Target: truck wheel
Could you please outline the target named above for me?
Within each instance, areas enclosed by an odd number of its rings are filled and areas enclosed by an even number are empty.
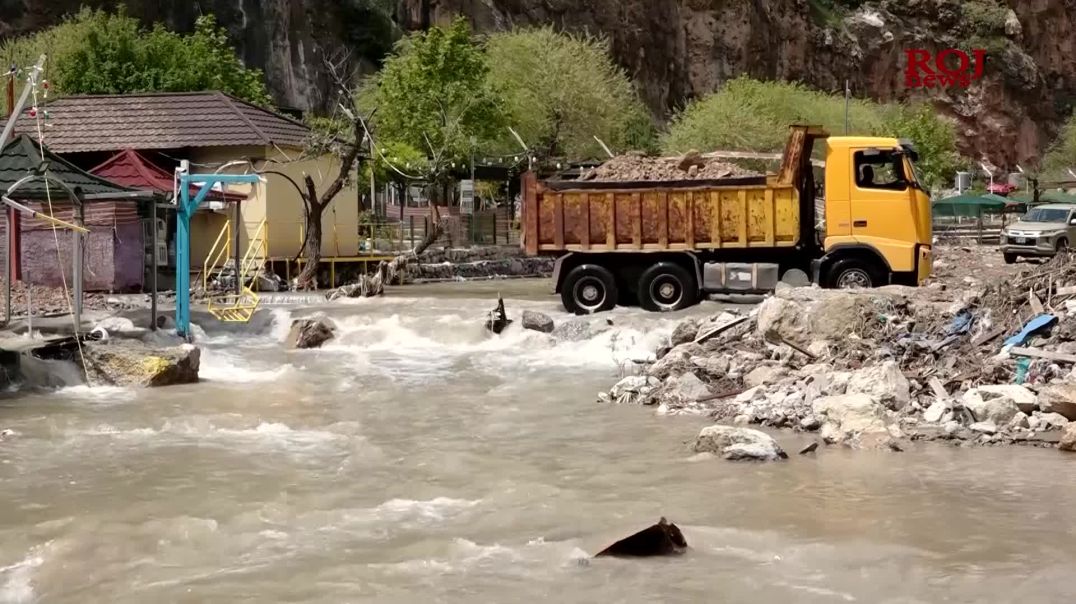
[[[1015,264],[1019,257],[1015,254],[1007,253],[1003,253],[1003,259],[1006,264]]]
[[[832,288],[841,289],[861,288],[865,289],[877,287],[883,284],[883,277],[872,263],[856,258],[846,258],[835,262],[828,272],[827,285]]]
[[[638,295],[640,304],[645,310],[665,312],[680,310],[696,304],[698,297],[698,288],[695,279],[688,270],[677,264],[666,262],[662,262],[647,269],[640,278],[638,286]]]
[[[618,297],[618,291],[613,273],[603,267],[591,264],[585,264],[571,270],[565,279],[561,292],[563,306],[570,312],[579,315],[595,313],[610,310],[615,307]]]

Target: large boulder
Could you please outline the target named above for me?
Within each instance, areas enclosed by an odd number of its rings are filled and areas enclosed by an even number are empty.
[[[693,406],[711,394],[709,387],[692,372],[685,372],[666,380],[658,395],[658,402],[664,409],[658,411],[666,411],[670,409],[680,409]]]
[[[651,376],[628,376],[613,386],[609,393],[603,393],[599,395],[599,402],[608,402],[618,404],[639,404],[648,405],[653,403],[652,392],[661,385],[661,381]]]
[[[847,392],[857,392],[870,395],[876,400],[893,410],[899,410],[909,403],[911,399],[909,383],[895,361],[886,361],[881,364],[863,368],[853,373],[847,385]]]
[[[973,389],[966,392],[962,398],[963,405],[972,412],[978,422],[990,422],[997,425],[1007,425],[1021,410],[1010,397],[990,393],[979,389]]]
[[[1065,451],[1076,452],[1076,421],[1067,426],[1063,432],[1059,444],[1059,449]]]
[[[297,349],[304,349],[319,348],[326,342],[334,338],[334,326],[326,319],[297,319],[292,322],[287,341],[290,347]]]
[[[138,340],[112,339],[105,343],[87,342],[83,345],[84,366],[88,381],[94,385],[153,387],[199,382],[200,351],[197,347],[187,344],[163,348],[151,347]]]
[[[694,451],[698,453],[712,453],[734,461],[747,460],[772,461],[787,459],[787,455],[772,437],[760,431],[741,427],[715,425],[704,428],[699,434],[694,444]]]
[[[522,325],[524,329],[536,331],[543,333],[553,333],[555,327],[553,319],[546,314],[528,310],[522,312]]]
[[[1048,386],[1039,392],[1038,401],[1040,409],[1045,413],[1057,413],[1072,421],[1076,421],[1076,384],[1070,383],[1066,383]]]
[[[1038,409],[1038,400],[1036,395],[1024,386],[1013,384],[1004,384],[1000,385],[984,385],[977,388],[980,393],[983,393],[983,398],[1005,397],[1011,400],[1019,409],[1022,412],[1029,415]]]
[[[812,405],[813,413],[827,420],[823,428],[824,434],[830,435],[826,441],[834,442],[853,438],[860,434],[887,431],[887,417],[886,408],[869,394],[861,393],[851,393],[842,395],[817,398]]]
[[[699,320],[692,318],[683,321],[677,325],[670,337],[670,343],[673,347],[690,342],[693,342],[699,332]]]
[[[691,359],[703,353],[702,347],[693,343],[686,343],[675,347],[648,369],[647,373],[659,379],[665,379],[671,376],[678,375],[690,369],[692,365]]]
[[[746,374],[743,379],[744,385],[749,388],[764,385],[768,385],[773,384],[780,380],[786,373],[781,367],[772,365],[760,365]]]
[[[795,302],[776,297],[769,297],[758,308],[756,319],[757,332],[766,337],[776,337],[795,342],[802,342],[817,339],[810,334],[811,329],[804,306]]]

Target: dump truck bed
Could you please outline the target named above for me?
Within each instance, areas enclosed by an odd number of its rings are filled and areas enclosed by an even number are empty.
[[[530,254],[577,252],[613,252],[719,250],[796,247],[805,231],[802,213],[799,187],[804,172],[809,174],[811,137],[818,133],[809,126],[792,127],[778,174],[768,176],[733,177],[714,180],[650,181],[633,182],[558,180],[539,181],[533,172],[523,176],[523,248]]]
[[[778,185],[775,177],[732,178],[712,181],[647,182],[619,182],[537,181],[529,174],[524,183],[525,205],[524,247],[528,253],[579,251],[601,252],[653,250],[691,250],[741,248],[776,248],[797,246],[801,234],[799,194],[793,185]]]

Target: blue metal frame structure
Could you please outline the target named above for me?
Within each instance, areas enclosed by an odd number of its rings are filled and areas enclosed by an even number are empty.
[[[190,219],[215,184],[257,184],[262,178],[255,174],[236,175],[226,174],[193,174],[182,172],[179,180],[180,198],[177,204],[176,273],[176,334],[189,340],[191,338],[190,327]],[[194,198],[190,199],[190,189],[193,183],[203,183]]]

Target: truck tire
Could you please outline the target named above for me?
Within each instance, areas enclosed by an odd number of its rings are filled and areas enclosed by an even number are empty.
[[[645,270],[639,280],[637,289],[640,306],[648,311],[665,312],[680,310],[696,304],[698,300],[698,286],[695,279],[688,270],[677,264],[669,262],[661,262]]]
[[[844,258],[833,263],[827,273],[826,283],[828,287],[838,289],[861,288],[865,289],[878,287],[884,284],[884,277],[881,271],[871,262],[858,258]]]
[[[577,315],[582,315],[611,310],[615,307],[619,294],[614,275],[606,268],[592,264],[584,264],[571,270],[566,277],[561,290],[562,302],[566,310]]]
[[[1006,264],[1015,264],[1019,257],[1015,254],[1007,253],[1003,253],[1003,259]]]

